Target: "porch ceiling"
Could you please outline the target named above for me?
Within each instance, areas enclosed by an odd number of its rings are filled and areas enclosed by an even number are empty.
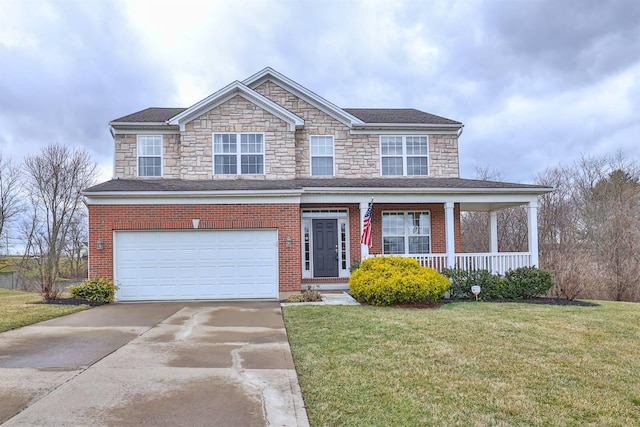
[[[495,211],[508,208],[524,205],[529,202],[500,202],[496,203],[492,202],[468,202],[460,203],[460,210],[463,211],[482,212],[486,212]]]

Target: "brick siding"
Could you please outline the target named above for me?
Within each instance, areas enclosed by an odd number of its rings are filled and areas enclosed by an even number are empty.
[[[302,283],[316,283],[325,282],[338,283],[347,281],[339,278],[315,279],[302,279],[300,231],[301,227],[301,209],[348,209],[349,215],[350,262],[361,259],[360,230],[360,214],[359,203],[349,204],[253,204],[199,205],[166,204],[146,205],[89,205],[89,268],[91,277],[104,277],[113,278],[113,232],[120,230],[176,230],[193,229],[192,219],[200,219],[198,229],[210,230],[223,229],[256,229],[265,228],[278,230],[279,277],[279,292],[300,291]],[[431,237],[433,254],[446,252],[445,243],[444,204],[391,204],[375,203],[372,221],[374,239],[370,254],[382,254],[382,211],[431,211]],[[460,246],[460,206],[456,204],[454,210],[456,251]],[[96,249],[98,239],[102,239],[102,249]],[[291,237],[291,245],[287,247],[287,237]]]
[[[170,230],[193,229],[192,219],[200,219],[199,229],[248,229],[265,228],[278,229],[279,278],[279,291],[300,291],[301,270],[300,255],[300,220],[299,205],[287,204],[172,205],[89,205],[89,244],[91,249],[89,256],[89,270],[92,277],[99,276],[113,278],[113,231],[124,230]],[[97,239],[102,239],[102,249],[96,249]],[[291,236],[292,244],[287,248],[286,236]]]

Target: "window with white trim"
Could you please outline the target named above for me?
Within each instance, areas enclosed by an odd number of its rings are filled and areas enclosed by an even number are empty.
[[[233,175],[264,174],[264,170],[265,156],[264,135],[260,133],[213,133],[213,150],[214,174],[219,175]]]
[[[334,136],[310,136],[311,176],[334,176]]]
[[[380,142],[381,164],[381,175],[386,176],[423,176],[428,175],[428,136],[380,136]]]
[[[158,135],[137,135],[137,168],[139,177],[162,177],[162,136]]]
[[[382,219],[383,254],[425,254],[431,252],[430,239],[431,241],[431,221],[429,212],[382,212]]]

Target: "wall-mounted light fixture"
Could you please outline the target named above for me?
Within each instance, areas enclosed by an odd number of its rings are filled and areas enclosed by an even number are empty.
[[[192,224],[194,229],[198,229],[199,227],[199,225],[200,219],[192,219]]]
[[[98,250],[102,250],[103,248],[103,240],[102,238],[98,238],[98,240],[96,242],[96,247]]]
[[[289,236],[287,236],[286,239],[286,247],[289,248],[292,246],[292,238]]]

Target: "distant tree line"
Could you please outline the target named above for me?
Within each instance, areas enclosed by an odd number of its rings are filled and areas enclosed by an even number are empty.
[[[614,156],[590,157],[584,156],[576,162],[547,169],[535,178],[536,184],[554,187],[554,191],[539,197],[538,223],[540,266],[553,274],[556,284],[552,291],[553,295],[569,298],[588,298],[624,301],[640,301],[640,167],[635,161],[625,158],[621,152]],[[499,251],[527,251],[527,218],[524,206],[498,211]],[[487,213],[464,212],[461,222],[464,252],[487,252],[489,241],[489,219]],[[499,179],[500,177],[487,170],[479,170],[478,179]]]
[[[23,249],[20,262],[12,264],[18,271],[22,287],[26,289],[35,287],[48,299],[56,299],[61,291],[60,277],[86,277],[86,242],[88,238],[87,211],[82,199],[82,190],[92,185],[96,178],[97,165],[93,163],[86,151],[56,144],[43,147],[39,154],[26,157],[21,165],[0,154],[0,253],[8,254],[11,240]]]
[[[588,298],[624,301],[640,301],[640,166],[620,153],[614,156],[583,157],[576,162],[547,169],[535,178],[537,184],[554,187],[554,191],[539,197],[538,223],[540,266],[553,274],[556,283],[551,292],[555,295],[570,298]],[[85,243],[88,239],[86,206],[82,202],[81,191],[95,183],[97,167],[85,150],[75,150],[59,144],[44,147],[39,154],[26,157],[21,165],[0,154],[0,253],[8,253],[9,240],[14,239],[24,251],[17,270],[25,288],[32,281],[47,299],[56,298],[60,291],[57,281],[62,277],[86,277]],[[499,250],[505,252],[527,251],[527,215],[524,207],[498,210],[498,232]],[[489,252],[489,214],[482,212],[464,212],[461,219],[463,252]],[[478,171],[478,179],[502,180],[500,175],[485,169]]]

